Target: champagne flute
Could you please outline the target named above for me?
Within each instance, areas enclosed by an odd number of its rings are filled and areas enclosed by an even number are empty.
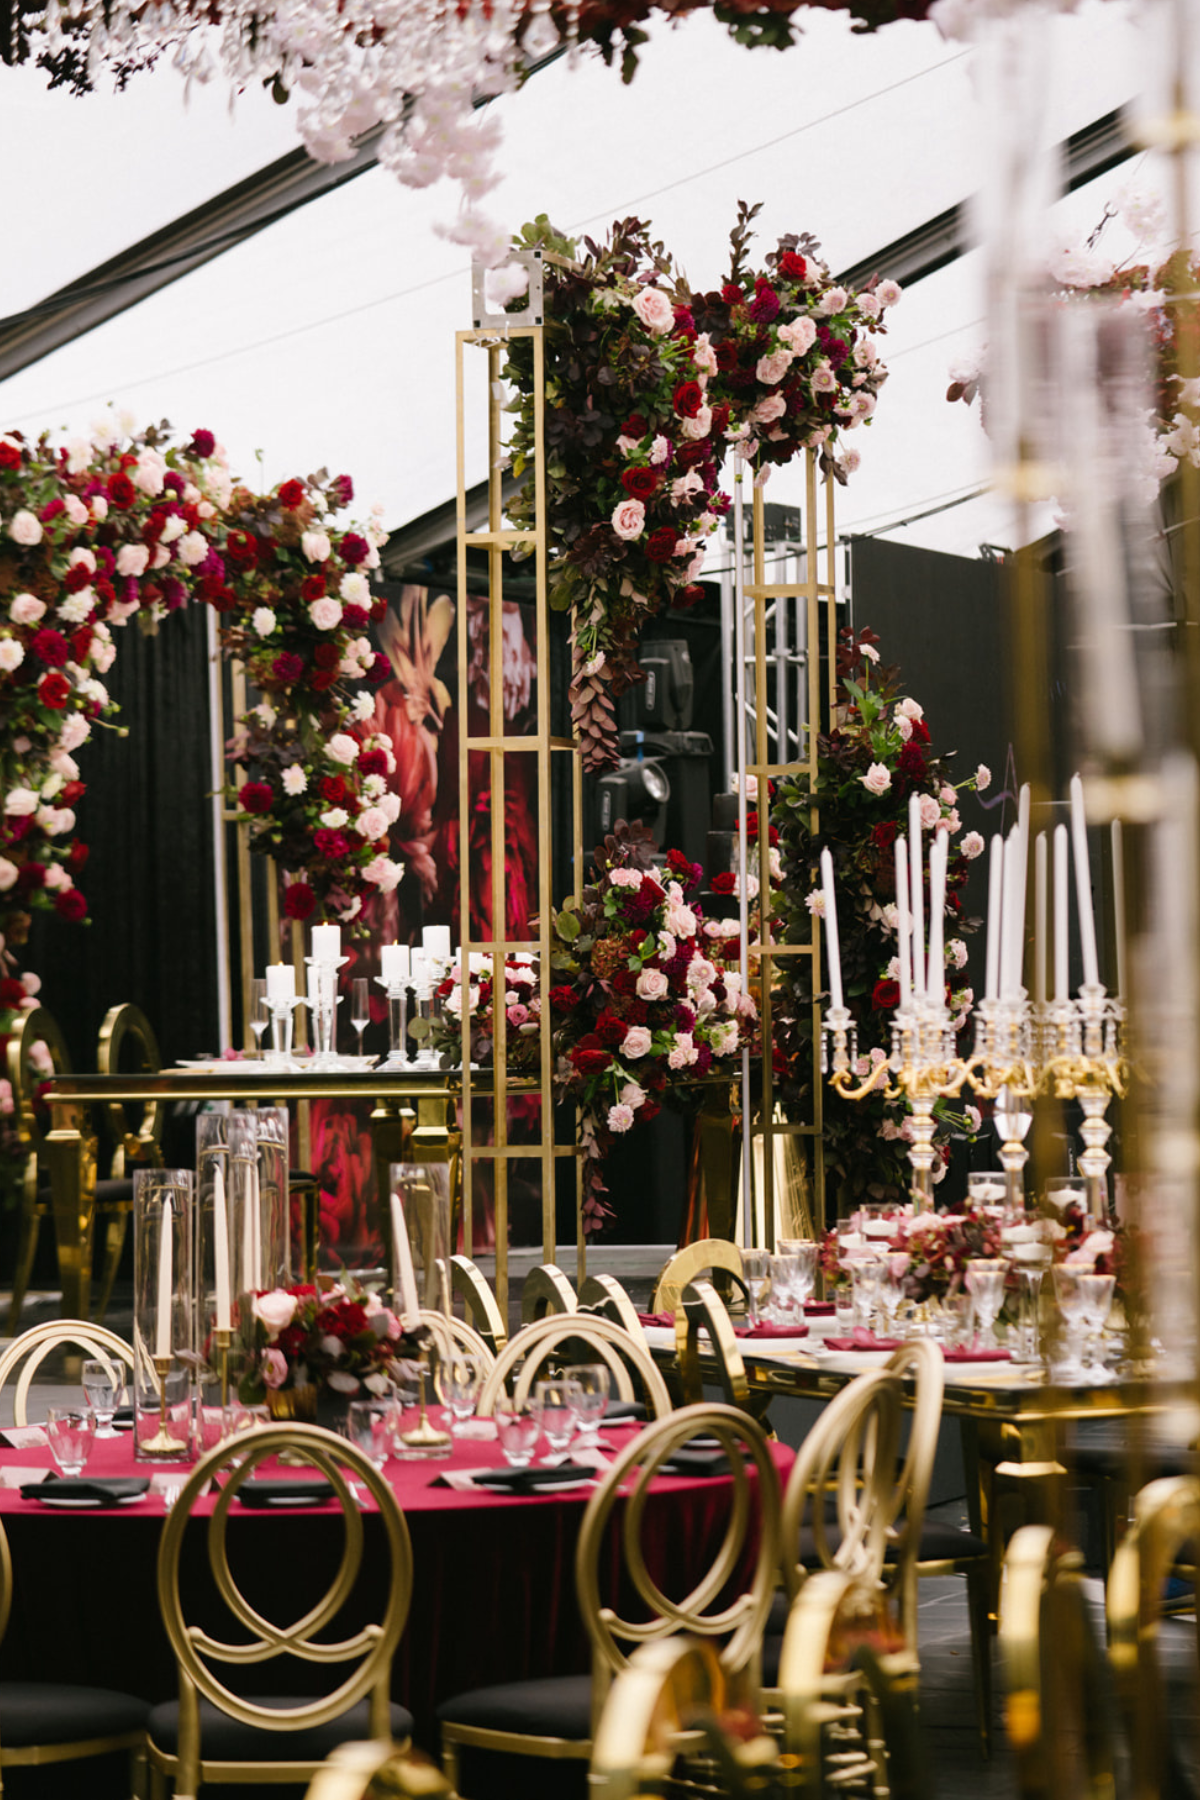
[[[263,1055],[262,1042],[269,1020],[267,1004],[267,983],[265,978],[252,978],[250,985],[249,1024],[256,1041],[256,1057],[261,1060]]]
[[[354,978],[351,987],[351,1022],[358,1035],[357,1055],[361,1058],[363,1033],[370,1020],[369,993],[369,981],[365,978]]]
[[[966,1261],[965,1284],[974,1301],[978,1347],[992,1350],[997,1347],[994,1325],[1003,1305],[1007,1265],[1004,1259],[973,1258]]]

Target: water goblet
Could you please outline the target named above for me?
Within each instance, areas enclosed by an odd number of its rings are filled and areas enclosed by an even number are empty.
[[[870,1331],[873,1327],[875,1311],[879,1300],[879,1287],[883,1261],[880,1257],[857,1257],[850,1265],[850,1269],[857,1322],[864,1330]]]
[[[52,1456],[61,1474],[70,1477],[80,1476],[90,1455],[94,1436],[93,1424],[89,1414],[79,1410],[52,1407],[47,1409],[45,1431]]]
[[[1111,1308],[1115,1283],[1115,1275],[1098,1273],[1092,1270],[1081,1274],[1080,1281],[1082,1318],[1085,1331],[1084,1374],[1089,1381],[1102,1382],[1110,1379],[1109,1373],[1099,1358],[1104,1326]]]
[[[603,1362],[569,1366],[564,1372],[565,1379],[577,1389],[572,1398],[577,1442],[580,1447],[592,1448],[596,1446],[599,1432],[610,1395],[611,1381],[609,1368]]]
[[[795,1261],[792,1279],[792,1290],[797,1310],[802,1314],[804,1305],[812,1296],[815,1288],[820,1246],[815,1240],[782,1238],[778,1241],[780,1252]]]
[[[1086,1327],[1087,1292],[1081,1283],[1090,1270],[1061,1263],[1053,1268],[1055,1296],[1063,1322],[1065,1339],[1062,1357],[1057,1361],[1053,1370],[1056,1380],[1077,1381],[1084,1379],[1085,1371],[1081,1352],[1083,1336]]]
[[[911,1263],[910,1254],[903,1252],[890,1252],[882,1259],[878,1281],[878,1292],[879,1304],[885,1316],[888,1336],[895,1336],[897,1314],[905,1298],[903,1282]]]
[[[119,1359],[87,1359],[83,1362],[81,1379],[89,1410],[94,1420],[96,1439],[110,1439],[119,1436],[113,1425],[114,1414],[121,1404],[126,1380],[124,1363]]]
[[[354,978],[351,985],[351,998],[350,1021],[357,1034],[357,1053],[361,1058],[363,1034],[370,1021],[369,990],[369,981],[364,978]]]
[[[543,1460],[547,1463],[562,1458],[575,1427],[574,1395],[576,1383],[563,1377],[543,1380],[536,1383],[533,1392],[533,1405],[539,1416],[541,1430],[546,1439],[550,1454]]]
[[[436,1379],[437,1389],[443,1404],[451,1413],[450,1430],[456,1436],[473,1416],[483,1381],[483,1368],[479,1359],[467,1352],[457,1352],[439,1363]]]
[[[496,1404],[494,1412],[498,1440],[506,1462],[511,1468],[524,1469],[532,1463],[542,1427],[540,1412],[535,1406],[518,1404],[508,1395],[501,1395]]]
[[[256,1055],[261,1061],[262,1055],[262,1042],[270,1017],[267,1001],[267,983],[265,978],[255,978],[251,979],[250,988],[248,1020],[256,1041]]]
[[[1007,1263],[1002,1258],[976,1258],[966,1261],[965,1284],[973,1299],[977,1334],[976,1342],[981,1349],[993,1349],[997,1347],[994,1325],[1003,1305]]]
[[[764,1250],[745,1250],[742,1254],[742,1271],[746,1286],[747,1314],[749,1324],[755,1327],[760,1321],[763,1308],[768,1305],[771,1288],[771,1255]]]
[[[393,1405],[388,1401],[373,1399],[352,1401],[347,1412],[347,1439],[366,1454],[381,1474],[391,1452],[392,1420]]]
[[[963,1349],[971,1342],[974,1323],[974,1299],[972,1294],[964,1289],[947,1293],[941,1300],[941,1310],[944,1340],[948,1348]]]
[[[770,1298],[767,1317],[773,1322],[782,1324],[790,1322],[794,1315],[796,1285],[797,1279],[796,1258],[779,1252],[771,1258],[771,1275]]]

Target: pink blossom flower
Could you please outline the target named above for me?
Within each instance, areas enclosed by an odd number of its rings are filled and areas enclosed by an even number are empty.
[[[663,335],[672,329],[674,322],[674,306],[667,296],[654,287],[643,287],[632,299],[631,304],[641,323],[655,336]]]
[[[624,867],[620,867],[610,871],[609,880],[611,886],[619,888],[631,889],[640,889],[643,883],[643,876],[641,871]]]
[[[798,355],[803,355],[810,349],[816,340],[817,329],[814,319],[805,316],[779,327],[778,336],[788,347]]]
[[[765,424],[782,417],[786,411],[786,402],[781,394],[773,393],[758,402],[749,415],[755,423]]]
[[[983,853],[985,842],[981,834],[976,831],[972,831],[963,838],[960,848],[963,855],[969,860],[973,860]]]
[[[793,351],[785,345],[760,358],[756,365],[756,378],[765,385],[773,385],[781,380],[793,360]]]
[[[252,1302],[252,1313],[263,1325],[269,1338],[275,1338],[292,1323],[297,1307],[297,1298],[280,1289],[276,1289],[264,1294],[254,1295]]]
[[[824,918],[826,909],[824,892],[820,890],[814,890],[806,896],[805,905],[812,916]]]
[[[875,291],[877,299],[883,308],[895,306],[899,301],[902,291],[898,283],[889,279],[879,283]]]
[[[941,818],[941,807],[937,799],[933,795],[922,794],[919,801],[919,813],[921,825],[924,830],[934,830]]]
[[[990,785],[992,777],[989,767],[981,763],[975,773],[975,786],[977,791],[982,791]]]
[[[645,510],[642,503],[634,499],[627,499],[618,504],[611,517],[612,528],[619,537],[626,541],[632,541],[641,535],[645,524]]]
[[[914,700],[906,697],[897,703],[895,711],[897,717],[905,717],[911,719],[924,719],[924,708]]]
[[[643,1026],[630,1026],[621,1045],[620,1053],[622,1057],[631,1060],[635,1060],[647,1055],[652,1047],[652,1034],[649,1029]]]
[[[328,594],[310,605],[308,609],[311,621],[318,630],[334,630],[342,620],[342,607],[338,600]]]
[[[691,1033],[675,1033],[673,1046],[668,1055],[668,1066],[676,1071],[692,1065],[698,1060],[698,1051]]]
[[[879,798],[891,788],[891,773],[883,763],[872,763],[867,773],[859,778],[869,793]]]
[[[43,528],[41,523],[33,512],[27,509],[20,509],[14,515],[8,526],[9,536],[16,542],[24,546],[33,546],[40,542],[43,536]]]
[[[370,807],[361,812],[356,821],[356,829],[370,842],[386,836],[389,829],[387,814],[379,807]]]
[[[898,715],[895,720],[896,727],[902,742],[907,742],[911,738],[913,727],[912,720],[905,715]]]
[[[620,1103],[627,1105],[635,1111],[643,1104],[646,1098],[646,1092],[637,1082],[627,1081],[621,1088],[619,1097]]]
[[[30,593],[23,593],[16,596],[10,607],[10,617],[14,623],[29,625],[35,623],[42,618],[46,610],[45,604]]]
[[[651,968],[644,968],[637,977],[636,986],[636,993],[639,998],[651,1002],[662,999],[670,992],[670,984],[667,976],[663,971]]]
[[[264,1385],[269,1389],[281,1388],[288,1376],[288,1362],[282,1351],[272,1348],[264,1351],[260,1361],[260,1369]]]
[[[634,1123],[634,1111],[628,1104],[618,1103],[610,1108],[607,1117],[608,1128],[613,1132],[618,1134],[628,1131]]]

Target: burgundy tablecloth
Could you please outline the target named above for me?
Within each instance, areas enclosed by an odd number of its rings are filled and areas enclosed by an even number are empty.
[[[464,1441],[449,1462],[389,1463],[386,1471],[408,1522],[414,1557],[414,1592],[408,1627],[395,1666],[394,1695],[414,1711],[418,1738],[434,1747],[433,1711],[441,1699],[487,1682],[587,1670],[588,1646],[575,1601],[573,1554],[589,1489],[536,1497],[457,1491],[431,1485],[446,1467],[494,1466],[503,1462],[495,1442]],[[174,1696],[174,1663],[156,1604],[156,1559],[165,1511],[160,1495],[114,1509],[59,1511],[0,1488],[0,1512],[14,1559],[14,1611],[0,1653],[0,1677],[116,1684],[156,1701]],[[323,1593],[342,1546],[343,1529],[338,1509],[252,1510],[233,1507],[229,1519],[229,1553],[245,1593],[272,1619],[296,1618]],[[662,1477],[647,1500],[647,1535],[666,1591],[682,1594],[716,1548],[728,1516],[728,1480]],[[214,1503],[206,1499],[184,1545],[182,1582],[189,1619],[227,1636],[226,1618],[209,1596],[205,1516]],[[367,1506],[363,1574],[345,1615],[347,1626],[378,1614],[377,1586],[387,1564],[378,1514]],[[147,1473],[124,1438],[95,1445],[89,1475]],[[253,1682],[258,1692],[297,1692],[296,1665],[267,1664]],[[0,1467],[48,1468],[48,1450],[2,1451]],[[614,1444],[625,1444],[635,1427],[608,1427],[603,1436]],[[792,1454],[779,1446],[778,1461],[785,1475]]]

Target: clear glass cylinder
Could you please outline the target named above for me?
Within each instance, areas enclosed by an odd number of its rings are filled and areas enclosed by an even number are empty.
[[[413,1311],[430,1309],[448,1316],[451,1310],[449,1164],[443,1163],[394,1163],[390,1165],[390,1202],[387,1212],[386,1234],[389,1246],[394,1311],[408,1328]]]
[[[194,1290],[195,1183],[192,1170],[145,1169],[134,1172],[133,1224],[134,1238],[134,1455],[140,1461],[186,1460],[191,1454],[192,1385],[191,1372],[196,1333]]]
[[[196,1150],[193,1264],[196,1277],[195,1313],[196,1325],[196,1349],[206,1368],[215,1368],[212,1334],[217,1323],[216,1218],[218,1207],[218,1184],[227,1252],[229,1241],[228,1208],[229,1184],[229,1105],[223,1102],[219,1111],[204,1112],[196,1118]],[[227,1254],[225,1267],[228,1276],[230,1266]]]
[[[260,1292],[266,1287],[263,1224],[259,1173],[257,1128],[254,1112],[234,1111],[228,1118],[228,1173],[227,1196],[232,1291],[234,1296],[235,1329],[239,1318],[248,1318],[247,1296]]]
[[[261,1107],[252,1114],[256,1124],[262,1249],[262,1276],[267,1287],[285,1287],[291,1284],[291,1247],[289,1185],[289,1151],[290,1121],[287,1107]]]

